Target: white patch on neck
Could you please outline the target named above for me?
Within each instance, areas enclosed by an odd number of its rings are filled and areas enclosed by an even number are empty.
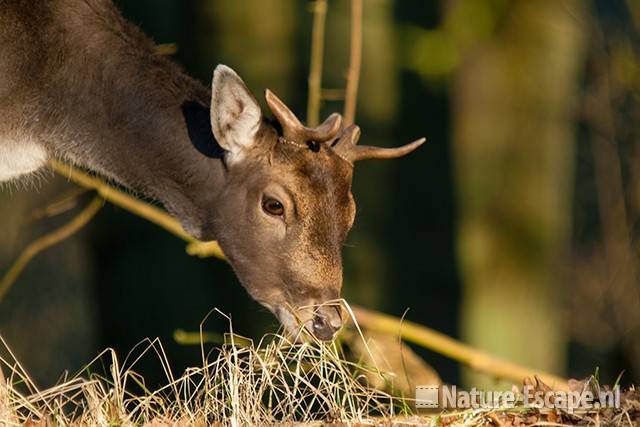
[[[46,164],[47,156],[45,149],[40,145],[29,139],[19,140],[10,138],[8,139],[0,137],[0,182],[7,181],[32,173],[36,171]]]

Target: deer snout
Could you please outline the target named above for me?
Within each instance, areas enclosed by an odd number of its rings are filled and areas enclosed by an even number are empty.
[[[339,330],[341,329],[343,323],[342,318],[342,308],[338,305],[324,305],[319,307],[314,313],[312,321],[312,334],[318,339],[324,341],[331,341]]]

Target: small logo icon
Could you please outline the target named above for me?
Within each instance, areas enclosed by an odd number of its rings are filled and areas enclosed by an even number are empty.
[[[418,409],[422,408],[427,409],[439,408],[439,385],[421,385],[416,387],[416,408]]]

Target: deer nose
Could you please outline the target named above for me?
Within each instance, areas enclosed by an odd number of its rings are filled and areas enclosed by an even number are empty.
[[[320,340],[325,341],[331,341],[342,326],[341,306],[335,305],[326,305],[318,308],[315,313],[312,324],[313,332],[314,336]]]

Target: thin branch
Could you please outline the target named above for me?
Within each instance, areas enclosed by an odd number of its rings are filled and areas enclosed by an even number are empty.
[[[27,225],[43,219],[59,215],[69,211],[77,206],[79,197],[88,191],[86,188],[80,187],[74,187],[57,198],[44,207],[34,210],[25,221],[24,225]]]
[[[555,376],[519,366],[484,353],[445,335],[423,326],[391,316],[378,313],[351,305],[360,325],[371,330],[389,334],[399,334],[403,339],[442,354],[478,370],[495,376],[520,382],[527,376],[537,375],[550,385],[560,388],[566,387],[566,380]],[[50,165],[56,172],[82,186],[96,190],[105,199],[118,206],[152,222],[189,243],[188,252],[201,257],[210,256],[225,260],[224,254],[216,242],[199,242],[185,232],[176,220],[163,211],[110,186],[98,178],[92,177],[70,166],[50,160]]]
[[[322,93],[322,76],[324,48],[324,40],[326,23],[327,5],[327,0],[316,0],[311,4],[313,16],[310,69],[308,80],[307,124],[311,127],[316,127],[319,123],[320,106]]]
[[[477,371],[491,375],[499,378],[511,380],[521,383],[526,376],[532,378],[536,375],[555,390],[568,390],[568,383],[566,379],[509,362],[481,351],[436,331],[412,322],[376,312],[359,307],[351,306],[354,313],[360,325],[370,330],[392,335],[399,335],[405,340],[431,350],[462,363]]]
[[[174,55],[178,52],[178,48],[177,44],[173,43],[167,43],[165,44],[158,44],[156,47],[156,52],[157,54],[167,56]]]
[[[351,0],[351,30],[350,53],[350,59],[349,68],[347,74],[347,81],[345,102],[344,109],[344,123],[345,127],[354,123],[355,119],[356,108],[362,56],[362,19],[363,11],[362,0]]]
[[[327,88],[323,88],[321,91],[321,99],[327,101],[344,101],[345,97],[345,89]]]
[[[124,209],[161,227],[190,244],[193,243],[200,245],[188,246],[187,250],[190,252],[192,247],[193,254],[201,257],[210,256],[224,259],[224,254],[216,242],[200,242],[187,233],[177,221],[163,210],[142,201],[111,186],[100,179],[89,175],[68,165],[59,162],[54,160],[50,160],[49,165],[55,172],[83,187],[95,190],[98,194],[111,203]]]
[[[33,258],[42,251],[68,238],[87,224],[95,215],[99,211],[103,204],[102,198],[96,197],[91,203],[69,222],[60,228],[37,239],[29,244],[24,250],[2,279],[0,281],[0,302],[4,299],[5,295],[29,262]]]

